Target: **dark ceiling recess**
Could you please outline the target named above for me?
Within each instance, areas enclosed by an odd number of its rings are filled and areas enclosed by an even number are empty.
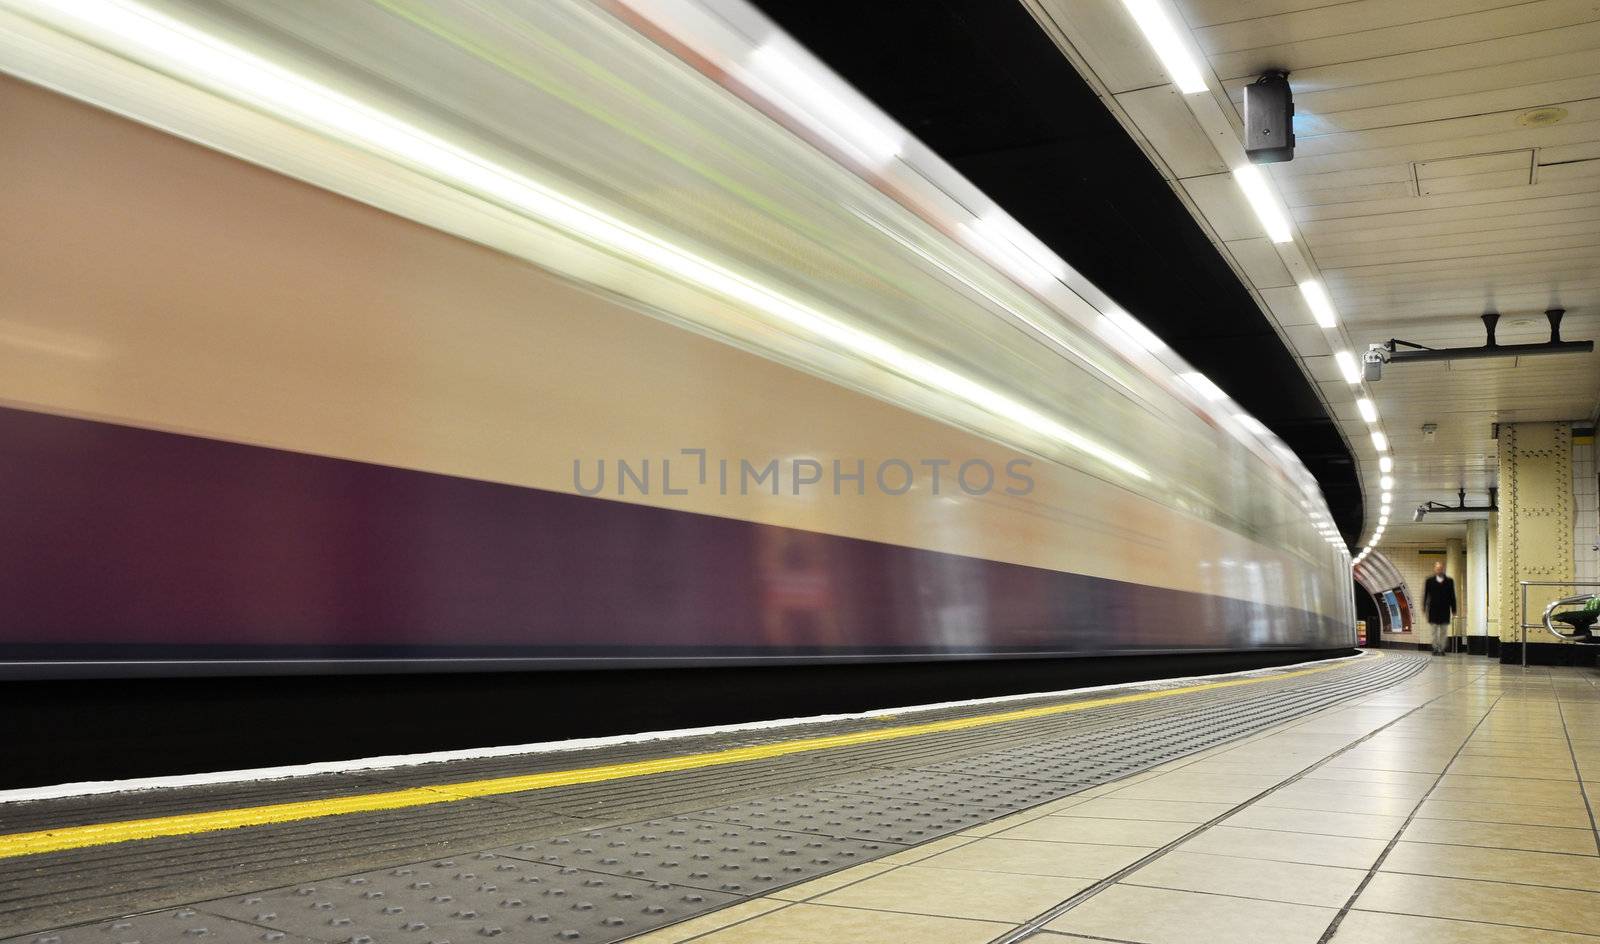
[[[1362,525],[1362,502],[1351,454],[1309,383],[1247,291],[1147,159],[1018,0],[929,0],[876,3],[836,0],[755,0],[764,12],[960,171],[1078,270],[1158,334],[1292,447],[1317,478],[1344,538],[1354,545]]]

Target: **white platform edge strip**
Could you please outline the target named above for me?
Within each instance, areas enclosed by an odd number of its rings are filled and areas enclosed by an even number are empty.
[[[851,713],[814,716],[527,744],[385,756],[274,767],[108,781],[92,781],[0,791],[1,804],[174,788],[271,781],[306,776],[380,770],[444,762],[566,752],[645,742],[678,740],[702,736],[815,725],[951,709],[1118,690],[1150,690],[1221,679],[1250,677],[1363,658],[1368,654],[1364,651],[1348,656],[1236,672],[1182,677],[916,705]]]

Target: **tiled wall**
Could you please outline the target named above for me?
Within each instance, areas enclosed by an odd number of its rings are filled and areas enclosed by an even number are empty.
[[[1575,437],[1573,445],[1573,490],[1575,505],[1574,528],[1574,546],[1575,579],[1581,581],[1600,581],[1600,554],[1594,550],[1595,543],[1600,542],[1600,497],[1597,493],[1596,464],[1596,447],[1592,437]]]

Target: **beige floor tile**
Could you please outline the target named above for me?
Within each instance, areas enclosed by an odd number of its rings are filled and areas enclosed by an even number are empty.
[[[895,866],[913,863],[940,853],[963,846],[976,841],[973,837],[954,835],[926,842],[876,860],[874,864],[885,864]]]
[[[1373,877],[1356,902],[1356,909],[1428,916],[1600,935],[1600,895],[1591,892],[1506,885],[1498,883],[1386,872],[1381,872]]]
[[[1021,824],[1000,834],[999,838],[1022,839],[1131,846],[1158,847],[1174,841],[1195,828],[1193,824],[1063,816],[1047,816]]]
[[[913,865],[893,870],[814,899],[816,904],[1002,922],[1017,924],[1049,909],[1091,884],[1093,880],[1055,876],[945,869]]]
[[[1342,781],[1347,782],[1397,784],[1415,787],[1424,790],[1431,787],[1438,778],[1438,774],[1403,771],[1373,770],[1358,768],[1345,768],[1324,766],[1307,773],[1304,779],[1312,781]]]
[[[1343,907],[1368,873],[1364,870],[1274,861],[1268,869],[1257,860],[1177,851],[1165,855],[1122,880],[1124,884],[1149,886],[1326,907]]]
[[[776,890],[768,893],[768,898],[786,901],[805,901],[842,887],[882,873],[896,867],[880,860],[861,864],[783,889]]]
[[[1335,794],[1301,789],[1301,782],[1280,789],[1257,801],[1254,805],[1261,806],[1357,813],[1369,812],[1381,815],[1408,815],[1417,805],[1415,800],[1409,798],[1367,797],[1356,794]]]
[[[1047,929],[1146,944],[1314,944],[1338,911],[1334,909],[1129,885],[1116,885],[1094,896],[1049,924]]]
[[[1595,938],[1585,935],[1470,922],[1458,920],[1372,912],[1352,911],[1345,916],[1330,944],[1595,944]]]
[[[1101,797],[1064,811],[1058,815],[1070,817],[1085,817],[1199,824],[1207,822],[1232,809],[1232,804],[1194,801],[1142,800],[1128,800],[1111,797]]]
[[[1422,874],[1487,881],[1506,880],[1526,884],[1600,892],[1600,858],[1587,856],[1411,842],[1401,842],[1396,844],[1381,866],[1383,871]]]
[[[1300,810],[1253,805],[1224,821],[1221,825],[1384,840],[1392,839],[1404,825],[1405,816]]]
[[[1281,789],[1293,788],[1303,792],[1331,795],[1354,795],[1364,797],[1382,797],[1413,800],[1417,800],[1427,794],[1436,778],[1431,775],[1423,775],[1428,777],[1428,783],[1410,784],[1352,780],[1304,778]]]
[[[926,867],[1101,879],[1153,852],[1154,848],[989,837],[924,860],[918,863]]]
[[[1311,757],[1304,760],[1278,760],[1272,761],[1243,758],[1233,761],[1224,757],[1205,761],[1183,768],[1187,772],[1198,774],[1216,774],[1250,776],[1270,775],[1285,779],[1302,771],[1317,761]]]
[[[1555,808],[1534,804],[1493,803],[1441,800],[1429,798],[1419,806],[1417,816],[1421,818],[1552,826],[1583,827],[1590,825],[1587,810],[1570,807]]]
[[[1179,847],[1181,851],[1361,869],[1369,869],[1387,845],[1383,840],[1297,833],[1274,830],[1219,826],[1208,830]]]
[[[1197,796],[1206,797],[1208,801],[1225,802],[1231,805],[1244,802],[1260,794],[1266,787],[1236,785],[1228,786],[1218,785],[1205,788],[1198,788],[1182,782],[1170,782],[1158,779],[1118,790],[1109,795],[1124,799],[1189,800]]]
[[[1088,802],[1093,798],[1085,794],[1075,794],[1029,808],[1025,812],[1031,814],[1035,813],[1045,815],[1062,813]]]
[[[960,831],[957,835],[961,837],[972,838],[987,837],[1016,827],[1050,814],[1042,812],[1027,811],[1023,813],[1005,816],[990,822],[971,827]]]
[[[1506,759],[1464,755],[1451,764],[1447,773],[1454,775],[1482,776],[1561,780],[1576,780],[1577,775],[1570,759],[1556,762],[1534,761],[1526,759]]]
[[[1402,838],[1409,841],[1563,853],[1593,856],[1600,853],[1592,829],[1581,828],[1491,823],[1417,818],[1407,827]]]
[[[1498,757],[1505,758],[1528,758],[1546,762],[1556,762],[1565,757],[1570,756],[1570,751],[1565,747],[1524,744],[1510,741],[1477,741],[1466,744],[1462,749],[1461,753],[1466,756]]]
[[[1441,773],[1450,762],[1453,752],[1438,752],[1425,754],[1420,752],[1364,752],[1352,751],[1331,760],[1327,766],[1331,767],[1428,773]]]
[[[1562,799],[1578,793],[1576,784],[1545,779],[1515,776],[1493,776],[1460,774],[1455,772],[1448,772],[1439,779],[1438,788],[1442,790],[1456,787],[1500,790],[1518,796]]]
[[[795,904],[696,939],[694,944],[835,944],[839,942],[914,942],[918,944],[984,944],[1010,928],[1009,924],[808,904]]]
[[[1430,795],[1429,799],[1492,803],[1512,802],[1558,806],[1565,808],[1584,808],[1583,799],[1576,783],[1522,778],[1454,777],[1447,775]]]
[[[707,914],[640,936],[628,939],[630,944],[678,944],[708,933],[783,907],[788,903],[780,900],[756,899],[736,903]]]

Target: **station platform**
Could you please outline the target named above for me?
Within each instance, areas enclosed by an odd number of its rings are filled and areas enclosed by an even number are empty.
[[[1473,656],[1366,655],[1248,673],[903,710],[573,748],[417,763],[395,758],[314,773],[125,791],[111,786],[10,793],[0,803],[0,938],[7,944],[218,942],[369,944],[479,940],[739,944],[839,941],[994,942],[1311,942],[1581,941],[1600,934],[1600,857],[1592,804],[1600,795],[1600,674],[1591,669],[1504,666]]]

